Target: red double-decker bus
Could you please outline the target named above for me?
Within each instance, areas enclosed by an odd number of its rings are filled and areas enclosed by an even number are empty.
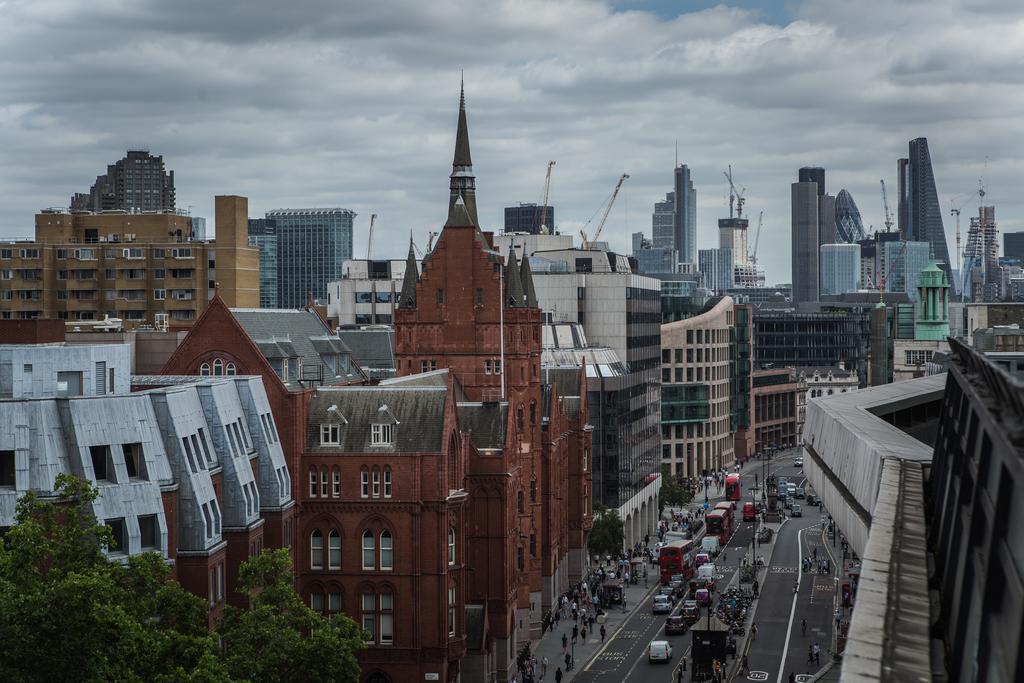
[[[706,524],[706,534],[709,536],[718,536],[720,545],[724,547],[732,535],[733,516],[730,510],[716,509],[707,514],[705,518]]]
[[[694,540],[678,540],[670,542],[668,545],[660,547],[658,560],[662,584],[667,584],[673,575],[679,574],[683,576],[684,580],[689,580],[695,573],[692,554],[695,546]]]
[[[725,495],[727,500],[736,501],[740,501],[742,494],[741,476],[735,473],[727,475],[725,487]]]

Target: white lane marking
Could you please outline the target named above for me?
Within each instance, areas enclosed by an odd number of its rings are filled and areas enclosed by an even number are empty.
[[[799,595],[799,588],[802,577],[802,572],[799,572],[796,580],[797,589],[794,593],[793,596],[786,638],[781,660],[781,663],[777,679],[777,683],[782,683],[786,659],[790,642],[797,603]],[[802,530],[797,532],[798,538],[798,557],[803,558],[802,543]]]

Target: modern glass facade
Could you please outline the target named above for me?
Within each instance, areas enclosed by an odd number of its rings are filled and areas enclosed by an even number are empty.
[[[675,192],[666,193],[665,201],[655,203],[652,219],[652,240],[655,247],[675,249],[674,230],[674,216]]]
[[[541,234],[543,207],[537,204],[521,204],[514,207],[506,207],[504,211],[504,233],[517,232],[535,234]],[[553,234],[555,223],[554,207],[549,205],[543,221],[549,234]]]
[[[260,247],[260,263],[259,292],[260,308],[279,308],[278,301],[278,255],[276,225],[276,219],[249,219],[248,227],[250,244]]]
[[[849,192],[843,188],[835,198],[835,217],[836,227],[839,239],[846,243],[854,243],[866,238],[861,216],[858,208]]]
[[[633,255],[636,259],[638,272],[645,274],[665,274],[675,272],[676,254],[674,249],[663,247],[656,247],[652,248],[643,248],[634,251]]]
[[[681,260],[686,263],[694,263],[697,255],[696,240],[696,191],[694,187],[689,167],[683,164],[676,166],[674,174],[674,246]]]
[[[735,286],[735,256],[733,250],[728,248],[708,249],[699,251],[699,268],[704,277],[704,283],[706,288],[717,293],[721,293]]]
[[[919,274],[928,264],[930,256],[931,246],[928,242],[906,242],[893,241],[884,243],[884,263],[888,273],[886,284],[886,291],[893,292],[906,292],[913,300],[917,302],[917,283]]]
[[[315,300],[327,301],[327,282],[341,279],[342,262],[352,258],[354,211],[342,208],[284,209],[267,212],[266,218],[276,220],[278,268],[278,308],[299,308],[305,306],[310,292]]]
[[[820,295],[826,295],[840,294],[857,291],[861,268],[861,249],[859,244],[823,244],[820,248]]]
[[[901,218],[905,213],[905,224],[900,227],[906,240],[930,243],[934,257],[940,263],[940,267],[950,276],[950,262],[943,224],[942,213],[938,198],[927,139],[919,138],[910,141],[908,158],[900,162],[901,176]]]

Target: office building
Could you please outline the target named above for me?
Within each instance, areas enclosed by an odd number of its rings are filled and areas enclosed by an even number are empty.
[[[354,259],[343,262],[341,279],[328,283],[327,316],[339,325],[392,325],[394,320],[394,312],[399,303],[402,284],[407,267],[419,273],[420,265],[414,254],[411,243],[407,259],[381,260]]]
[[[931,245],[925,242],[886,241],[881,243],[878,251],[879,259],[877,267],[879,272],[887,273],[885,284],[885,291],[895,293],[902,292],[908,294],[913,301],[917,301],[918,293],[917,283],[919,274],[928,265],[931,251]]]
[[[730,248],[722,248],[718,249],[705,249],[699,250],[699,268],[704,277],[704,283],[706,288],[716,293],[721,293],[735,286],[735,252]]]
[[[818,185],[814,182],[798,182],[791,185],[791,258],[792,280],[792,299],[794,303],[818,301],[819,273],[819,216]],[[801,175],[808,169],[801,169]]]
[[[661,325],[661,408],[662,464],[668,465],[672,476],[696,477],[732,466],[735,459],[732,393],[731,385],[733,371],[730,352],[736,305],[728,296],[711,300],[701,313],[685,319]]]
[[[866,376],[868,351],[870,338],[870,307],[831,308],[824,307],[816,312],[809,312],[761,307],[754,310],[755,367],[763,367],[769,363],[777,367],[809,367],[836,366],[841,360],[863,380]]]
[[[763,368],[753,370],[752,379],[751,401],[753,428],[753,453],[762,453],[771,448],[788,448],[798,445],[802,424],[801,411],[804,388],[791,368]]]
[[[799,381],[807,399],[815,398],[848,392],[859,388],[859,381],[856,370],[847,368],[844,362],[840,361],[836,366],[808,367],[801,367],[795,371],[796,377]]]
[[[259,263],[260,267],[259,286],[259,308],[278,308],[278,252],[276,219],[249,219],[248,224],[249,242],[259,249]]]
[[[640,233],[634,233],[634,241],[633,256],[636,260],[638,272],[644,274],[672,274],[677,272],[679,261],[677,252],[671,247],[656,247]],[[638,235],[640,239],[636,240]]]
[[[859,210],[851,195],[847,190],[842,189],[835,199],[835,221],[838,241],[849,244],[859,242],[867,237]]]
[[[1008,259],[1024,260],[1024,231],[1018,232],[1007,232],[1003,234],[1003,256]]]
[[[652,216],[652,242],[654,247],[661,248],[676,249],[675,230],[675,192],[668,192],[663,202],[656,202]]]
[[[140,211],[162,213],[174,213],[175,206],[174,171],[165,172],[163,156],[154,156],[145,150],[129,150],[124,158],[108,166],[106,174],[98,176],[88,193],[77,193],[71,198],[70,207],[71,212],[97,212],[114,210],[133,212]]]
[[[950,261],[943,224],[942,213],[938,198],[927,139],[919,138],[910,141],[908,158],[899,160],[899,229],[905,241],[926,242],[931,245],[932,253],[942,269],[950,276]]]
[[[735,266],[747,266],[750,262],[748,244],[748,219],[739,217],[718,219],[719,239],[719,248],[732,250],[734,256]]]
[[[824,296],[858,291],[861,266],[860,244],[822,244],[820,248],[819,268],[821,281],[820,286],[820,295]]]
[[[342,208],[278,209],[266,213],[266,218],[276,222],[278,265],[278,306],[282,308],[296,308],[305,306],[310,295],[317,301],[327,301],[327,282],[340,279],[342,263],[352,257],[354,211]]]
[[[545,207],[532,203],[521,203],[517,206],[504,208],[504,233],[553,234],[555,224],[554,207],[549,205]]]
[[[821,167],[803,167],[798,170],[798,182],[803,183],[815,183],[816,187],[816,195],[821,196],[826,195],[825,176],[825,169]]]
[[[202,313],[216,288],[230,305],[255,306],[258,302],[258,250],[249,246],[245,214],[247,198],[216,196],[217,236],[211,243],[193,239],[191,217],[177,213],[136,213],[111,210],[99,213],[46,210],[36,215],[34,240],[0,242],[0,319],[57,318],[71,323],[116,318],[125,329],[148,325],[160,329],[191,326]]]
[[[674,207],[674,247],[683,263],[696,263],[697,248],[696,221],[696,194],[691,175],[691,171],[686,164],[677,165],[674,171],[674,189],[673,193]]]
[[[116,544],[105,551],[110,559],[120,562],[143,552],[158,552],[168,563],[174,576],[186,589],[207,601],[210,625],[216,622],[226,602],[244,608],[244,595],[237,591],[239,564],[263,548],[290,547],[286,531],[293,521],[290,479],[267,396],[259,377],[174,378],[130,375],[129,349],[126,345],[66,346],[56,336],[42,344],[0,345],[0,477],[0,529],[13,525],[16,499],[29,491],[45,496],[54,494],[57,474],[68,474],[85,478],[99,489],[92,508],[99,520],[110,526]]]

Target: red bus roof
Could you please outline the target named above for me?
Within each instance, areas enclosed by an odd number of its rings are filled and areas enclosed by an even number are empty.
[[[733,474],[728,474],[726,478],[726,482],[729,483],[735,482],[740,479],[740,475],[737,473],[731,473]]]
[[[706,517],[726,517],[728,511],[723,509],[718,509],[716,508],[707,514]]]
[[[727,510],[731,511],[735,509],[735,501],[721,501],[716,504],[714,510]]]

